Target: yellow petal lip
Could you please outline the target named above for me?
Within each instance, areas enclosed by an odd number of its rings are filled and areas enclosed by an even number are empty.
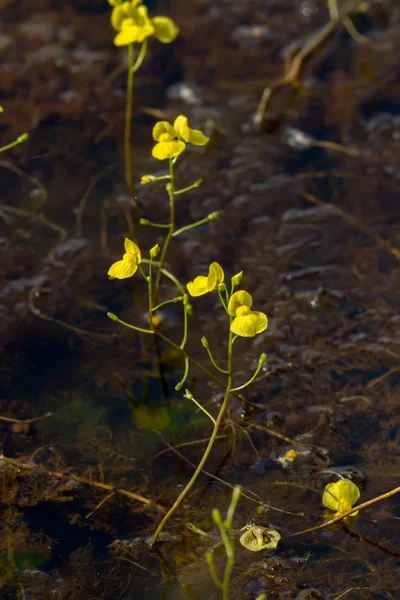
[[[231,324],[230,329],[233,333],[242,337],[253,337],[258,334],[266,330],[268,325],[268,320],[266,315],[261,312],[252,311],[246,315],[234,318]]]
[[[108,272],[108,276],[114,279],[123,279],[128,278],[135,274],[138,267],[134,265],[128,261],[123,259],[123,260],[118,261],[111,266]]]
[[[175,141],[160,142],[155,145],[152,150],[152,156],[159,160],[163,160],[173,158],[180,155],[184,150],[186,146],[185,143],[179,140],[173,140]]]
[[[236,310],[241,306],[245,305],[251,308],[252,304],[252,297],[246,290],[241,290],[234,293],[231,297],[228,304],[228,314],[231,316],[236,317]]]
[[[160,42],[165,43],[169,43],[174,41],[179,33],[179,29],[176,25],[173,20],[167,17],[161,16],[157,16],[152,19],[152,24],[154,28],[154,35]]]
[[[346,512],[351,509],[353,505],[357,502],[360,496],[360,491],[356,484],[347,479],[339,479],[341,480],[326,485],[323,493],[322,502],[326,508],[335,511],[335,517]],[[351,516],[357,515],[358,511],[356,510]]]
[[[218,284],[223,283],[224,279],[224,273],[222,268],[216,261],[209,266],[209,272],[207,277],[203,276],[198,276],[192,281],[187,284],[187,288],[191,296],[195,297],[203,295],[216,289]]]
[[[191,129],[188,125],[188,118],[180,114],[174,121],[174,128],[179,138],[183,140],[187,143],[191,143],[195,145],[204,145],[210,140],[200,131]]]
[[[175,139],[177,136],[174,128],[169,122],[165,121],[158,121],[154,126],[152,132],[153,139],[156,141],[159,141],[161,135],[167,133],[170,137],[171,140]]]
[[[191,296],[196,297],[203,295],[209,292],[208,285],[208,278],[204,276],[198,276],[192,281],[187,284],[187,288]]]
[[[127,238],[125,238],[124,245],[124,246],[126,253],[132,254],[136,256],[137,264],[141,264],[141,253],[139,247],[134,242]]]
[[[115,6],[111,14],[111,23],[114,29],[118,31],[120,30],[124,19],[129,17],[130,2],[123,2],[125,3]]]

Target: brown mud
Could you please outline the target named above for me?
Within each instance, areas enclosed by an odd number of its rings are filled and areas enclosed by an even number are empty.
[[[294,538],[289,535],[322,522],[321,492],[336,471],[358,483],[362,502],[396,487],[399,479],[400,317],[400,211],[398,201],[400,169],[400,12],[394,0],[369,3],[368,11],[353,16],[353,22],[369,43],[359,45],[341,25],[303,61],[297,86],[285,85],[274,90],[262,129],[252,122],[264,87],[280,77],[294,44],[303,48],[330,18],[325,1],[225,0],[157,3],[157,12],[173,16],[182,32],[170,47],[153,42],[136,82],[133,130],[135,178],[159,168],[149,157],[153,122],[182,113],[212,137],[205,150],[186,154],[177,173],[181,188],[202,176],[205,183],[178,204],[178,221],[182,225],[221,210],[221,219],[181,236],[172,247],[169,264],[181,281],[188,281],[217,259],[232,276],[242,269],[255,306],[270,317],[266,334],[237,344],[236,371],[239,382],[253,372],[262,351],[269,355],[261,376],[246,393],[244,404],[233,398],[221,436],[191,496],[168,525],[156,550],[149,552],[147,540],[192,473],[210,429],[208,421],[174,388],[182,374],[181,360],[168,348],[157,349],[106,318],[107,310],[139,326],[145,323],[145,297],[139,279],[109,282],[107,267],[118,258],[135,207],[125,188],[122,146],[125,98],[125,54],[113,46],[107,1],[35,1],[0,1],[0,63],[1,145],[28,131],[29,142],[1,155],[0,168],[0,449],[21,465],[1,462],[0,598],[43,599],[218,599],[203,556],[213,548],[217,568],[224,558],[211,516],[213,506],[226,511],[234,483],[244,490],[234,519],[237,531],[252,519],[279,528],[283,540],[275,552],[250,553],[238,545],[231,597],[252,600],[263,591],[269,600],[393,600],[399,597],[399,500],[397,495],[364,511],[347,523]],[[189,349],[197,359],[208,366],[199,338],[205,334],[217,356],[224,357],[223,324],[210,296],[194,301],[195,315],[190,324]],[[163,188],[151,184],[137,188],[141,216],[155,220],[168,216]],[[187,386],[210,411],[219,406],[221,389],[193,369]],[[163,322],[170,335],[179,334],[179,312],[167,310]],[[138,228],[138,242],[147,248],[158,239],[152,230]],[[286,466],[281,459],[289,448],[297,451],[297,460]],[[82,201],[86,205],[81,223],[76,221]]]

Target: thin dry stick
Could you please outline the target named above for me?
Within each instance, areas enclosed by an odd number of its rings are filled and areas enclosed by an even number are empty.
[[[365,223],[358,218],[340,208],[335,205],[331,205],[319,199],[314,195],[304,191],[300,191],[300,195],[310,202],[319,206],[334,206],[338,213],[340,215],[347,221],[361,231],[373,239],[379,247],[383,247],[388,251],[400,262],[400,250],[394,247],[386,240],[374,231]]]
[[[400,486],[381,495],[354,507],[342,514],[324,523],[293,534],[288,535],[287,537],[293,537],[301,535],[315,531],[321,529],[328,527],[336,523],[341,521],[347,517],[351,515],[356,511],[359,511],[370,506],[388,498],[400,492]]]
[[[24,420],[9,417],[1,416],[0,415],[0,420],[13,423],[24,424],[30,424],[41,420],[53,416],[53,413],[49,412],[48,412],[43,415],[39,417],[28,419],[22,419]]]
[[[254,120],[255,124],[261,125],[264,120],[270,99],[275,90],[288,84],[292,84],[296,81],[304,61],[308,57],[321,45],[322,45],[341,23],[343,19],[356,9],[359,4],[359,0],[352,0],[335,16],[331,18],[325,26],[306,44],[295,55],[289,65],[286,73],[273,81],[263,92]]]
[[[139,502],[149,507],[153,507],[165,514],[166,509],[161,505],[147,498],[133,492],[123,489],[117,488],[112,485],[91,480],[85,477],[77,476],[73,474],[49,470],[41,466],[32,465],[28,465],[0,454],[0,460],[19,469],[30,472],[33,471],[39,471],[43,472],[47,475],[61,479],[71,479],[80,483],[106,491],[109,494],[118,494],[127,497],[131,500]]]
[[[98,503],[93,510],[88,513],[85,518],[88,519],[98,510],[103,506],[105,505],[107,501],[114,497],[117,493],[116,490],[113,490]]]
[[[17,167],[10,163],[6,161],[0,161],[0,166],[13,172],[17,175],[23,179],[27,180],[32,186],[38,189],[42,197],[43,205],[47,202],[48,197],[48,193],[46,189],[39,179],[38,179],[33,176],[29,175]]]
[[[103,177],[117,168],[119,164],[111,164],[106,167],[99,172],[92,180],[82,196],[77,209],[76,214],[76,237],[80,238],[82,237],[83,221],[83,217],[86,207],[89,198],[97,185]]]
[[[277,508],[263,501],[260,496],[251,490],[246,488],[242,487],[241,495],[247,499],[267,509],[274,510],[274,511],[299,517],[301,515],[286,510]],[[168,449],[172,451],[183,460],[192,467],[196,470],[196,465],[190,461],[190,460],[168,443],[165,439],[160,436],[163,441],[168,447]],[[215,475],[209,472],[202,468],[202,473],[207,476],[232,489],[236,486]]]
[[[396,367],[391,369],[382,375],[377,378],[374,379],[368,383],[366,387],[370,388],[380,383],[385,379],[390,376],[394,373],[400,371],[400,367]]]
[[[67,238],[67,231],[62,227],[46,218],[43,214],[38,214],[18,208],[14,207],[8,205],[0,204],[0,208],[5,212],[19,216],[33,219],[37,221],[41,224],[45,226],[59,234],[59,242],[60,244],[64,243]]]

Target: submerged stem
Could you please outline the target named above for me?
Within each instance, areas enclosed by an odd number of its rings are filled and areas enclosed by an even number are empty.
[[[227,408],[232,385],[232,332],[229,330],[228,355],[228,378],[223,401],[215,422],[209,441],[202,457],[194,473],[184,489],[164,517],[158,526],[151,540],[151,546],[155,544],[160,534],[171,517],[177,510],[185,499],[198,478],[213,448],[221,424]]]

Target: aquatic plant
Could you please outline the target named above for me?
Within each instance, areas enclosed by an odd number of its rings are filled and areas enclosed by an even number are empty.
[[[235,486],[233,490],[230,504],[227,511],[226,518],[222,518],[220,511],[216,508],[213,509],[212,514],[213,519],[219,530],[226,554],[227,560],[222,581],[216,571],[214,563],[214,557],[212,552],[206,553],[206,560],[212,579],[216,586],[222,590],[222,594],[223,600],[228,600],[229,596],[229,591],[231,576],[235,561],[235,547],[233,531],[233,519],[236,507],[241,494],[241,486]]]
[[[108,0],[113,9],[111,15],[111,23],[116,33],[113,43],[118,47],[128,47],[128,55],[127,92],[124,145],[125,155],[125,173],[126,181],[129,192],[134,199],[135,190],[133,181],[131,147],[131,129],[133,101],[134,75],[143,63],[146,55],[148,41],[148,37],[154,37],[162,43],[172,43],[180,31],[172,19],[162,16],[149,17],[147,6],[143,4],[141,0],[129,0],[125,1],[115,0]],[[135,57],[135,45],[140,44],[140,48]]]
[[[131,329],[158,337],[181,353],[184,363],[184,372],[175,389],[182,389],[189,375],[190,362],[200,368],[207,376],[225,387],[224,397],[216,418],[209,413],[194,397],[190,390],[185,390],[184,397],[190,400],[205,413],[214,425],[205,451],[191,479],[158,526],[153,538],[154,543],[172,514],[177,510],[197,479],[211,452],[226,411],[231,395],[245,388],[255,380],[266,359],[266,354],[261,355],[254,373],[245,383],[235,387],[233,383],[233,349],[235,341],[241,337],[253,337],[265,331],[268,325],[267,316],[263,313],[252,309],[253,300],[249,292],[235,289],[242,282],[243,272],[236,273],[231,279],[230,290],[225,283],[225,272],[218,262],[211,262],[207,275],[198,275],[184,287],[173,274],[165,269],[165,262],[172,239],[185,232],[217,218],[219,213],[212,213],[200,220],[177,229],[175,223],[175,200],[177,196],[188,192],[201,184],[201,179],[182,189],[176,190],[174,166],[178,158],[186,148],[186,144],[205,145],[209,139],[201,131],[189,128],[187,117],[179,115],[172,124],[162,120],[153,127],[153,137],[156,143],[152,151],[153,156],[159,160],[168,160],[169,173],[160,176],[146,175],[142,178],[142,183],[147,184],[153,182],[166,181],[165,188],[169,199],[170,219],[168,224],[150,222],[146,219],[139,220],[142,225],[168,230],[161,248],[157,245],[150,249],[148,259],[144,259],[138,246],[131,240],[125,238],[125,252],[122,259],[112,264],[107,274],[114,279],[124,279],[132,276],[138,271],[146,283],[148,290],[148,329],[124,322],[112,313],[107,313],[110,318]],[[226,363],[222,368],[217,362],[206,338],[202,337],[201,342],[207,353],[213,368],[226,377],[224,383],[215,374],[202,366],[189,355],[185,349],[188,333],[188,319],[194,311],[188,296],[195,298],[215,292],[219,298],[222,311],[225,313],[228,333]],[[180,303],[183,309],[183,332],[180,344],[167,337],[160,328],[156,313],[164,305]],[[161,276],[169,278],[176,286],[179,294],[159,302]],[[155,261],[159,252],[161,257]]]
[[[224,547],[227,559],[222,580],[218,575],[214,563],[214,556],[212,551],[206,554],[206,560],[212,580],[218,588],[222,590],[222,596],[223,600],[228,600],[232,572],[235,562],[235,540],[233,528],[233,521],[235,510],[241,494],[241,487],[238,485],[233,488],[231,501],[227,511],[226,518],[223,519],[219,510],[214,508],[212,512],[213,519],[219,530]],[[255,600],[266,600],[265,594],[260,594]],[[268,545],[263,547],[276,547],[276,543],[274,546]],[[278,532],[274,532],[280,537]]]

